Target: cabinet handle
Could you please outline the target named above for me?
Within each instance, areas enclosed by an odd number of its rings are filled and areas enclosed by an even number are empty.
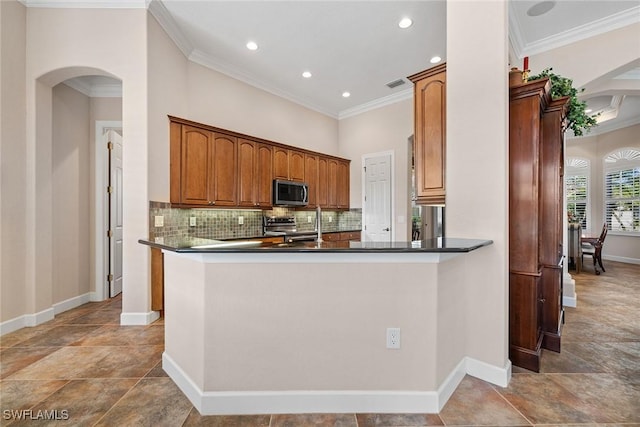
[[[540,297],[539,302],[544,303],[547,301],[545,300],[547,299],[541,298]]]

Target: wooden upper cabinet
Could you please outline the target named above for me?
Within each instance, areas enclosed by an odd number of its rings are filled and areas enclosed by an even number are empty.
[[[328,159],[328,187],[327,208],[337,208],[338,206],[337,196],[338,186],[338,160],[334,159]]]
[[[310,187],[309,207],[317,207],[349,208],[349,161],[252,137],[170,116],[170,200],[172,204],[186,206],[233,207],[255,207],[268,208],[272,206],[272,184],[274,179],[279,179],[306,182]]]
[[[256,175],[257,180],[256,185],[256,205],[262,207],[268,207],[272,206],[272,193],[273,171],[273,148],[269,145],[261,143],[256,143],[257,155],[256,166],[257,170]]]
[[[305,157],[304,152],[293,150],[289,150],[289,180],[295,181],[304,182],[305,178]]]
[[[238,140],[238,206],[254,207],[257,202],[257,171],[257,150],[255,142],[243,139]]]
[[[323,208],[328,207],[328,190],[329,186],[328,181],[328,158],[320,156],[318,159],[318,168],[317,191],[317,204]]]
[[[304,170],[305,162],[304,152],[280,147],[274,147],[273,159],[274,179],[279,179],[304,182],[305,176]]]
[[[419,73],[408,77],[414,84],[414,119],[415,123],[414,146],[414,159],[415,171],[416,203],[421,204],[443,204],[445,200],[446,131],[446,64],[442,64]]]
[[[350,191],[350,167],[349,162],[340,160],[342,161],[338,161],[337,170],[337,184],[336,197],[337,207],[341,209],[349,208],[350,196],[349,189]]]
[[[213,175],[215,184],[215,188],[213,198],[213,204],[220,206],[235,206],[237,203],[237,138],[230,135],[214,133],[214,140],[215,145],[214,152],[214,160]]]
[[[289,150],[285,148],[278,147],[274,147],[273,152],[273,175],[274,179],[278,179],[289,180]]]
[[[309,154],[305,154],[305,173],[304,182],[308,183],[309,191],[309,207],[314,207],[318,206],[318,156]]]
[[[196,205],[210,205],[214,185],[211,171],[213,159],[213,134],[209,131],[189,126],[182,125],[180,134],[181,142],[178,147],[179,159],[180,168],[178,169],[179,193],[170,195],[173,202]]]

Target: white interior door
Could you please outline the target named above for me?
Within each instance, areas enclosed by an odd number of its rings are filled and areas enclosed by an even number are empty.
[[[113,297],[122,292],[123,233],[123,219],[122,196],[123,183],[122,162],[122,138],[118,133],[113,130],[109,130],[107,135],[109,142],[109,208],[109,289],[110,297]]]
[[[392,238],[391,220],[392,198],[392,154],[384,154],[373,157],[366,157],[364,160],[364,187],[365,191],[364,198],[364,240],[376,242],[390,242]]]

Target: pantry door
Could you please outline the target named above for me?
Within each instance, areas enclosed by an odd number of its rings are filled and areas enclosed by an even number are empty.
[[[363,159],[364,167],[363,175],[364,174],[363,229],[363,234],[362,238],[364,241],[379,242],[391,242],[393,234],[392,225],[392,171],[393,153],[381,153],[373,155],[365,155]]]
[[[122,158],[122,138],[118,133],[113,130],[108,130],[109,164],[109,195],[108,199],[109,211],[109,293],[111,298],[122,292],[123,270],[123,216],[122,197],[123,181]]]

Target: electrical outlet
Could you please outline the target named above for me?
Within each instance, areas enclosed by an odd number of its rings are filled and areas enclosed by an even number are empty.
[[[386,347],[389,349],[400,349],[400,328],[387,328],[386,335]]]
[[[239,216],[238,219],[238,225],[243,225],[244,223],[244,218],[243,216]]]
[[[311,216],[307,216],[307,223],[311,223],[312,222],[312,218]]]
[[[328,218],[328,222],[331,223],[332,221],[332,216],[329,216]]]
[[[192,228],[193,227],[197,225],[197,218],[195,216],[191,216],[189,220],[189,224]]]
[[[163,227],[164,225],[164,217],[162,216],[155,216],[154,219],[154,223],[155,227]]]

